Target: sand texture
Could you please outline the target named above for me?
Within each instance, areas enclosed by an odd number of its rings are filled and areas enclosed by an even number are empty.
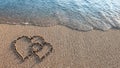
[[[0,68],[41,68],[120,68],[120,31],[118,30],[109,30],[105,32],[97,30],[95,30],[87,32],[82,32],[70,29],[66,27],[62,26],[43,27],[31,26],[10,25],[8,25],[0,24]],[[47,56],[41,63],[33,64],[37,61],[32,58],[34,57],[30,57],[22,63],[19,63],[19,59],[13,53],[10,46],[11,42],[21,36],[26,36],[30,37],[35,36],[42,36],[45,40],[47,42],[51,44],[53,48],[52,54],[51,52],[49,56]],[[27,54],[27,45],[29,45],[29,43],[25,41],[19,40],[16,44],[17,49],[21,55],[21,56],[25,57]],[[43,52],[39,52],[40,55],[44,55],[45,54],[47,49],[45,47],[44,50],[41,51]]]

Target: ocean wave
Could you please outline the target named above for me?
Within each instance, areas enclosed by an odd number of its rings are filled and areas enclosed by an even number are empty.
[[[81,31],[87,31],[95,29],[103,30],[107,30],[113,28],[120,29],[120,0],[0,0],[0,23],[9,24],[13,24],[28,25],[45,26],[61,25],[66,26],[73,29]]]

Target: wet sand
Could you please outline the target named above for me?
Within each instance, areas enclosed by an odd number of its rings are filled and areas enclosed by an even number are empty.
[[[19,59],[13,54],[11,49],[10,48],[10,43],[14,40],[21,36],[41,36],[48,42],[53,46],[54,50],[50,55],[43,60],[43,62],[34,65],[33,68],[120,68],[120,31],[118,30],[109,30],[105,32],[97,30],[90,31],[86,32],[82,32],[70,29],[66,27],[62,26],[43,27],[31,26],[12,25],[0,24],[0,68],[30,68],[35,62],[36,61],[31,58],[20,64],[18,63],[19,61]],[[22,47],[25,45],[18,46],[18,48],[19,50],[21,46]]]

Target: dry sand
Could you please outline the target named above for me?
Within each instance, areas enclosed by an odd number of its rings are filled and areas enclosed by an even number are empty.
[[[39,35],[43,37],[47,42],[51,43],[54,49],[53,53],[52,53],[41,63],[37,64],[32,68],[120,68],[120,31],[118,30],[110,30],[105,32],[96,30],[91,31],[87,32],[81,32],[74,30],[72,30],[63,26],[44,27],[30,26],[11,25],[7,25],[1,24],[0,27],[0,68],[29,68],[34,64],[35,60],[29,59],[24,62],[25,63],[19,64],[18,61],[19,61],[16,57],[12,52],[10,48],[10,43],[17,38],[24,35],[29,36]]]

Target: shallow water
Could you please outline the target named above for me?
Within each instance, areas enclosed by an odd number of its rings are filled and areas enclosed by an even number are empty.
[[[0,0],[0,23],[9,24],[29,25],[44,26],[53,26],[58,24],[60,25],[67,26],[67,27],[81,31],[87,31],[95,29],[103,30],[107,30],[113,28],[120,29],[120,0],[23,0]]]

